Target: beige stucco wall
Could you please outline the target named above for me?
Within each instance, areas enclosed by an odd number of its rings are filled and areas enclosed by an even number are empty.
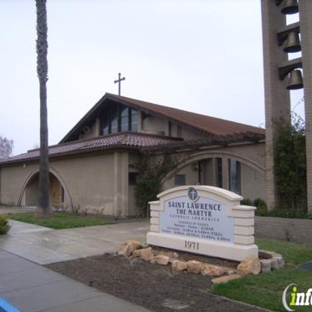
[[[205,185],[211,185],[215,186],[215,177],[216,171],[214,159],[217,158],[222,158],[223,174],[223,188],[228,189],[229,187],[229,171],[228,162],[231,158],[241,162],[241,195],[245,198],[255,199],[260,198],[266,200],[265,150],[265,146],[264,142],[259,144],[251,144],[230,146],[222,148],[208,149],[204,151],[198,151],[190,152],[184,155],[180,154],[180,162],[175,170],[169,174],[163,181],[163,189],[166,190],[174,186],[174,176],[177,174],[186,174],[186,184],[198,184],[198,171],[193,169],[197,166],[193,166],[199,161],[201,162],[201,183]]]
[[[79,206],[83,209],[87,209],[89,212],[94,211],[116,216],[135,216],[137,209],[134,186],[129,186],[129,171],[138,171],[130,165],[138,162],[137,154],[133,153],[129,156],[128,151],[114,151],[107,153],[78,155],[74,157],[59,158],[50,160],[51,171],[65,189],[65,204]],[[221,157],[225,166],[232,157],[241,162],[241,195],[247,198],[254,199],[259,197],[266,200],[266,190],[264,160],[264,144],[256,145],[234,146],[221,149],[214,149],[203,151],[193,151],[180,158],[181,162],[176,170],[168,175],[163,184],[163,191],[174,186],[174,175],[183,173],[186,177],[186,184],[199,184],[197,162],[201,161],[201,178],[202,184],[214,186],[215,168],[213,160],[217,157]],[[31,162],[1,167],[0,175],[0,203],[10,205],[25,204],[25,196],[22,196],[22,191],[28,182],[28,199],[34,196],[35,186],[30,183],[31,179],[38,171],[38,163]],[[228,188],[228,167],[226,167],[223,175],[224,188]]]
[[[85,127],[83,128],[83,132],[79,135],[79,139],[81,140],[84,139],[88,139],[96,137],[100,135],[100,120],[98,117],[91,127]]]
[[[151,133],[161,135],[168,135],[168,127],[169,129],[168,121],[152,116],[149,116],[142,121],[142,132]]]
[[[71,196],[73,205],[75,206],[79,205],[83,209],[98,209],[102,211],[106,214],[113,214],[113,201],[114,193],[112,180],[113,180],[114,159],[112,154],[103,154],[105,155],[100,155],[85,157],[62,159],[55,161],[51,161],[50,165],[62,178]]]
[[[60,180],[62,185],[66,188],[67,196],[67,204],[72,203],[76,208],[78,204],[82,209],[86,209],[90,212],[92,211],[100,212],[104,214],[119,216],[129,216],[128,206],[128,152],[113,152],[103,154],[74,157],[51,159],[50,164],[51,172]],[[22,192],[26,185],[38,171],[38,163],[24,163],[1,168],[1,174],[0,203],[8,205],[16,205],[25,203],[25,197]],[[30,186],[29,191],[34,191],[34,188]],[[27,196],[36,196],[30,192]]]
[[[190,164],[180,170],[168,178],[163,184],[162,189],[165,190],[178,186],[176,185],[175,184],[175,175],[185,175],[185,179],[186,185],[194,185],[198,184],[198,171],[194,168],[193,164]]]
[[[150,116],[146,118],[145,118],[142,123],[142,132],[150,133],[167,136],[173,137],[182,138],[185,140],[198,139],[202,139],[206,138],[206,136],[197,132],[184,128],[178,125],[154,116]]]
[[[247,166],[243,164],[241,166],[241,194],[244,198],[248,198],[253,200],[259,198],[266,200],[266,181],[265,179],[266,177],[264,172],[258,171],[253,168]]]
[[[128,192],[128,209],[129,215],[134,216],[136,216],[139,209],[138,210],[138,206],[136,198],[136,194],[135,185],[129,185]],[[138,155],[133,153],[129,153],[128,160],[129,166],[128,170],[130,174],[130,172],[138,173],[138,169],[137,167],[139,160]]]
[[[38,181],[38,164],[35,162],[22,162],[19,164],[9,165],[9,166],[0,168],[0,203],[8,205],[24,205],[27,201],[28,205],[35,206],[37,203]],[[22,192],[25,188],[27,183],[27,192]]]
[[[0,170],[0,203],[8,205],[17,205],[21,194],[21,190],[22,190],[27,180],[35,170],[38,170],[38,164],[32,163],[19,163],[21,164],[11,165],[6,167],[2,167]]]

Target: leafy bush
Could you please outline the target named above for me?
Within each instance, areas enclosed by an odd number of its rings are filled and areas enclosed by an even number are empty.
[[[157,200],[157,196],[161,191],[161,180],[171,171],[175,168],[178,160],[169,153],[165,153],[162,155],[158,155],[152,152],[146,152],[141,154],[139,160],[137,164],[131,165],[138,170],[140,175],[140,179],[135,187],[137,201],[139,208],[137,212],[137,217],[145,217],[149,215],[148,204],[149,201]]]
[[[263,199],[259,198],[252,200],[248,198],[245,199],[241,201],[242,206],[243,205],[253,206],[257,207],[255,214],[257,216],[263,216],[272,217],[285,218],[306,219],[312,219],[312,214],[307,213],[305,210],[293,209],[277,208],[273,210],[268,211],[266,202]]]
[[[256,213],[256,215],[260,216],[262,215],[266,215],[268,211],[267,209],[267,205],[265,201],[263,199],[259,198],[258,198],[254,200],[254,206],[258,207],[257,208]]]
[[[255,214],[258,216],[263,216],[267,215],[268,211],[267,210],[267,205],[265,201],[263,199],[259,198],[252,200],[248,198],[247,198],[241,201],[242,206],[243,205],[254,206],[257,208]]]
[[[244,199],[241,201],[241,205],[253,206],[254,204],[252,200],[248,198],[245,199]]]
[[[5,234],[9,231],[10,227],[8,223],[8,220],[6,216],[0,214],[0,236],[1,234]]]
[[[286,119],[274,120],[276,129],[278,136],[274,144],[274,175],[275,173],[277,187],[280,198],[280,205],[283,209],[292,210],[299,210],[306,209],[307,205],[306,163],[306,151],[305,128],[304,122],[300,116],[293,114],[292,117],[292,122]]]
[[[137,202],[140,208],[140,212],[139,210],[138,215],[140,217],[146,217],[148,214],[148,204],[149,202],[157,199],[157,195],[161,190],[160,183],[159,179],[154,178],[146,178],[142,179],[137,183],[136,188]]]

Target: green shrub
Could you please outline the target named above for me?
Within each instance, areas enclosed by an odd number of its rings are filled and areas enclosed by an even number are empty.
[[[140,180],[137,184],[135,189],[136,189],[137,202],[140,208],[140,209],[138,213],[138,217],[147,217],[148,215],[148,203],[151,201],[157,200],[157,194],[159,194],[161,190],[160,183],[159,179],[155,178],[145,178]]]
[[[256,208],[257,206],[256,215],[261,216],[262,216],[266,215],[268,211],[267,210],[267,206],[266,202],[262,199],[260,198],[258,198],[254,200],[254,205]]]
[[[266,216],[268,215],[267,206],[266,202],[263,199],[259,198],[252,200],[248,198],[247,198],[241,201],[242,206],[243,205],[254,206],[257,208],[255,212],[255,215],[260,216]]]
[[[10,227],[8,223],[8,220],[6,216],[0,214],[0,236],[1,234],[5,234],[9,231]]]
[[[281,118],[278,120],[274,120],[275,130],[278,135],[274,144],[274,171],[278,193],[280,198],[279,201],[280,206],[287,210],[307,210],[307,201],[306,154],[305,123],[303,119],[294,113],[293,112],[291,118],[292,122],[286,118]]]
[[[304,219],[311,219],[312,217],[311,215],[304,211],[300,210],[281,209],[275,209],[271,211],[269,211],[264,215],[261,216],[266,216],[283,218],[287,218]]]
[[[307,213],[305,210],[295,209],[276,208],[272,210],[268,211],[266,202],[263,199],[259,198],[252,200],[248,198],[241,200],[241,204],[244,205],[253,206],[257,207],[255,214],[257,216],[263,216],[272,217],[285,218],[306,219],[312,219],[312,214]]]
[[[244,199],[241,201],[241,205],[253,206],[253,201],[251,199],[247,198],[245,199]]]

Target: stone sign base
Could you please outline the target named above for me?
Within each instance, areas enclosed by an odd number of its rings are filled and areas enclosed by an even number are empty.
[[[151,222],[150,231],[147,235],[147,244],[194,253],[237,261],[241,261],[248,256],[253,256],[258,257],[258,248],[254,243],[254,215],[255,207],[240,205],[240,201],[242,197],[234,193],[220,188],[209,186],[199,186],[183,186],[170,189],[158,195],[159,201],[150,202],[151,218]]]

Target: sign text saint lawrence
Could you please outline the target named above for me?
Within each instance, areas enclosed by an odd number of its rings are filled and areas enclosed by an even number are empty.
[[[164,211],[160,213],[160,232],[173,235],[185,236],[220,242],[234,243],[234,220],[226,215],[226,206],[222,203],[209,198],[199,197],[196,190],[194,188],[190,188],[186,196],[182,196],[170,199],[164,202]]]

